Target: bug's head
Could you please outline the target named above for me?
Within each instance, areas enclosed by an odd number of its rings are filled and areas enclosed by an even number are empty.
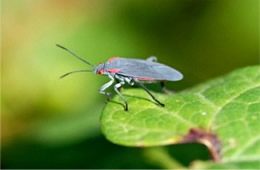
[[[100,64],[96,67],[95,67],[93,72],[97,74],[104,74],[104,64]]]

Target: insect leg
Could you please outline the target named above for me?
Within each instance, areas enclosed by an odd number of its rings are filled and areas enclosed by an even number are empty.
[[[145,60],[149,61],[156,62],[157,62],[157,57],[155,56],[151,56]]]
[[[153,95],[142,83],[137,80],[134,81],[137,83],[149,94],[153,99],[155,101],[159,104],[164,107],[165,105],[156,99],[154,95],[153,97]]]
[[[174,92],[174,91],[167,89],[163,80],[162,82],[161,80],[160,84],[162,88],[162,91],[167,94],[173,94]]]
[[[109,92],[105,92],[105,90],[113,84],[115,79],[114,78],[114,77],[109,74],[108,75],[108,76],[111,80],[107,83],[102,86],[99,90],[99,93],[106,95],[108,98],[109,100],[110,93]]]
[[[133,78],[125,77],[124,79],[129,85],[133,86],[134,84]]]
[[[118,88],[119,88],[125,84],[125,82],[123,81],[119,83],[114,86],[114,89],[116,92],[121,98],[124,102],[126,106],[125,107],[125,111],[128,111],[128,105],[127,101],[123,96],[118,90]]]
[[[120,82],[117,78],[116,80],[115,78],[116,84],[120,83]],[[121,88],[120,86],[119,91],[122,91],[122,87]]]
[[[115,78],[116,84],[121,83],[119,82],[123,81],[125,80],[121,77],[117,75],[115,75]],[[124,89],[123,88],[122,86],[118,88],[120,92]]]

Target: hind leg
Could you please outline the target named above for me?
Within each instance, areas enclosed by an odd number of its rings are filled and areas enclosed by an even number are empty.
[[[146,61],[157,62],[157,57],[155,56],[151,56],[145,60],[148,60]]]
[[[162,103],[157,99],[156,98],[143,84],[137,80],[134,81],[141,86],[152,98],[153,100],[157,102],[157,103],[163,107],[166,105]]]
[[[167,94],[172,94],[175,92],[171,90],[170,90],[165,87],[165,82],[163,81],[161,81],[160,84],[162,88],[162,91]]]

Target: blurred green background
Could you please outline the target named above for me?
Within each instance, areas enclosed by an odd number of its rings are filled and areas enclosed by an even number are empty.
[[[99,118],[104,106],[105,97],[99,94],[98,90],[108,79],[107,77],[83,73],[59,80],[59,76],[66,72],[89,67],[55,46],[57,42],[74,51],[93,64],[97,64],[115,56],[140,58],[144,59],[152,55],[158,56],[159,62],[165,63],[181,71],[184,75],[184,80],[178,82],[165,84],[169,88],[178,91],[182,90],[209,79],[223,74],[240,67],[259,64],[259,0],[163,0],[159,1],[139,0],[23,0],[1,0],[1,72],[2,76],[1,87],[1,168],[163,168],[163,163],[153,161],[156,156],[149,149],[121,147],[110,143],[102,136],[99,126]],[[208,159],[208,154],[204,146],[193,144],[171,146],[163,149],[171,154],[183,164],[188,165],[193,159]],[[152,89],[158,89],[160,85],[153,85]],[[195,152],[188,155],[186,153],[191,150]]]

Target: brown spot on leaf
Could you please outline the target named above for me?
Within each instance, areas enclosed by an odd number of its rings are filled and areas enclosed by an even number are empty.
[[[210,152],[212,160],[217,162],[220,161],[220,158],[221,144],[217,137],[217,135],[210,132],[205,131],[200,129],[191,128],[188,134],[184,136],[181,142],[184,143],[190,143],[195,142],[203,144],[207,147]]]

